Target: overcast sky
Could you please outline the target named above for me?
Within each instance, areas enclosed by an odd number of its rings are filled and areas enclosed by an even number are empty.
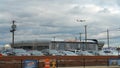
[[[87,35],[89,39],[97,39],[105,42],[106,43],[107,34],[106,32],[108,28],[110,32],[110,46],[116,46],[120,45],[120,41],[119,43],[120,37],[120,30],[119,32],[120,24],[120,0],[0,0],[0,43],[10,43],[11,41],[11,35],[10,31],[12,23],[12,19],[13,20],[17,21],[15,23],[17,26],[17,30],[15,33],[15,41],[37,40],[44,39],[53,39],[54,35],[56,38],[57,39],[75,39],[76,36],[79,40],[79,33],[83,33],[82,35],[82,39],[84,39],[84,25],[87,25]],[[76,20],[85,20],[84,22],[80,22]]]

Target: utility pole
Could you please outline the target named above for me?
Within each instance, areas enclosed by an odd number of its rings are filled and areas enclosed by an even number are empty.
[[[87,50],[87,25],[85,25],[85,45],[86,47],[84,49],[86,48]]]
[[[109,30],[107,28],[107,39],[108,49],[109,47]]]
[[[56,37],[54,35],[53,40],[53,42],[54,40],[53,45],[56,50],[57,48],[55,45]]]
[[[81,37],[82,33],[78,33],[80,34],[80,40],[81,42]]]
[[[12,45],[14,48],[14,32],[16,31],[16,27],[15,22],[13,19],[12,24],[11,28],[13,28],[9,31],[12,33]]]

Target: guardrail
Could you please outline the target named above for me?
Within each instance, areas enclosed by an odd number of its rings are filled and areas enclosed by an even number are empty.
[[[119,56],[2,56],[4,57],[0,57],[0,68],[25,68],[25,62],[23,61],[30,60],[36,60],[37,62],[37,67],[40,68],[44,68],[45,65],[44,60],[46,59],[50,59],[50,66],[52,66],[52,62],[54,61],[56,62],[56,66],[58,67],[62,67],[77,66],[108,66],[109,64],[108,60],[111,59],[119,58]]]

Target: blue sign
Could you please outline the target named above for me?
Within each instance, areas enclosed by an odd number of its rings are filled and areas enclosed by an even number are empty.
[[[120,58],[118,61],[118,65],[120,66]]]
[[[23,61],[24,65],[23,68],[38,68],[38,61],[36,60],[25,60]]]
[[[118,65],[118,59],[109,59],[109,65]]]

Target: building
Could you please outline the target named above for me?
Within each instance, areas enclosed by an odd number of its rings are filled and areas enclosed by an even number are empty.
[[[40,41],[36,40],[38,41],[26,41],[16,42],[14,46],[11,47],[16,48],[22,48],[27,49],[31,49],[35,50],[33,49],[39,50],[46,49],[50,48],[49,49],[64,50],[77,50],[75,49],[80,50],[98,50],[103,49],[101,48],[105,45],[104,44],[103,42],[93,41],[82,42],[78,41],[56,41],[44,40]]]

